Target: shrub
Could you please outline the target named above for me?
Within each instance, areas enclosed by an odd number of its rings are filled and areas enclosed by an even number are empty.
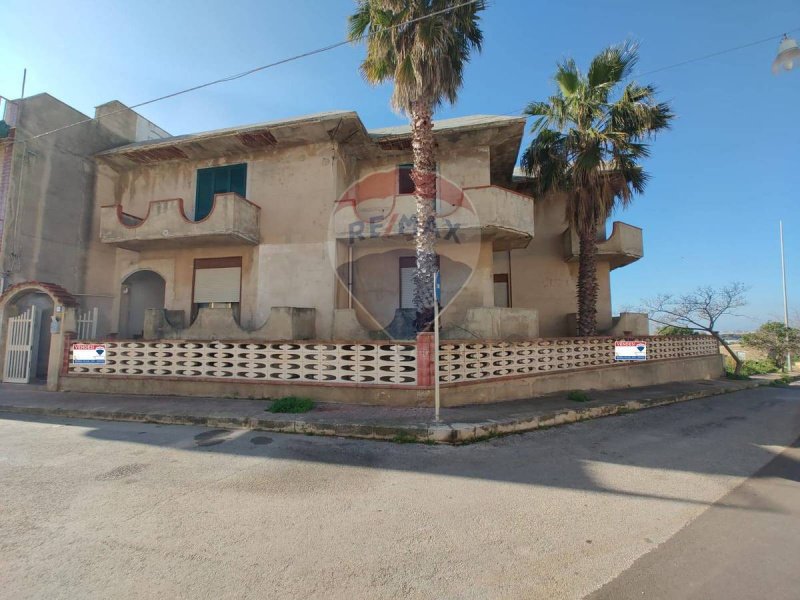
[[[787,387],[791,384],[792,380],[789,376],[784,375],[775,380],[770,382],[770,386],[777,387]]]
[[[757,331],[742,336],[742,344],[758,349],[766,353],[770,361],[778,368],[782,369],[785,365],[787,353],[795,355],[800,353],[800,330],[792,327],[786,327],[783,323],[772,321],[761,325]]]
[[[764,359],[760,360],[748,360],[744,361],[741,372],[746,375],[755,375],[771,373],[776,371],[779,369],[769,360]]]
[[[726,368],[725,372],[727,379],[740,380],[747,380],[751,378],[744,373],[736,374],[735,371]]]
[[[744,376],[759,375],[775,372],[778,370],[770,360],[766,359],[754,360],[744,360],[743,362],[740,374]],[[735,364],[732,358],[728,355],[724,356],[725,371],[733,372],[735,368]]]
[[[392,441],[399,444],[403,444],[416,443],[419,441],[417,437],[405,431],[400,431],[393,437]]]
[[[663,327],[662,327],[657,331],[657,335],[668,336],[691,335],[699,335],[698,332],[687,327],[684,327],[672,325],[668,325]]]
[[[291,396],[275,399],[272,404],[267,410],[274,413],[304,413],[309,411],[314,408],[314,403],[311,399]]]
[[[575,402],[586,402],[590,401],[589,396],[584,392],[579,390],[575,390],[568,393],[568,399]]]

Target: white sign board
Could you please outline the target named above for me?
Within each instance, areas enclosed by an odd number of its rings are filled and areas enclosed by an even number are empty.
[[[87,364],[106,365],[106,347],[102,344],[80,343],[72,344],[72,364]]]
[[[615,343],[615,361],[642,361],[647,359],[647,347],[645,342],[641,341],[633,341],[617,340]]]

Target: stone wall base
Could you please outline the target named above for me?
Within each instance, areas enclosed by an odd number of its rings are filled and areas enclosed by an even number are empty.
[[[126,377],[93,375],[61,375],[59,391],[104,393],[134,395],[266,399],[274,399],[288,396],[307,397],[316,401],[347,404],[388,406],[427,406],[432,403],[430,390],[423,388],[399,388],[387,386],[377,386],[365,387],[341,384],[324,385],[309,383],[252,382],[228,379],[224,380],[131,376]]]
[[[501,401],[520,400],[555,393],[576,390],[608,390],[641,387],[677,382],[720,378],[724,372],[722,359],[715,355],[677,359],[655,360],[642,363],[629,363],[501,379],[475,383],[471,382],[450,385],[441,387],[441,404],[446,407],[492,403]]]
[[[233,380],[211,380],[153,377],[106,377],[98,375],[67,375],[60,378],[59,389],[63,391],[108,393],[163,396],[182,396],[261,399],[294,396],[308,397],[321,402],[384,406],[411,407],[433,406],[432,388],[411,388],[384,386],[326,385],[303,383],[252,382]],[[722,355],[714,355],[681,359],[657,360],[644,363],[612,365],[560,372],[446,385],[441,388],[441,404],[447,407],[490,403],[531,398],[547,394],[575,390],[606,390],[648,386],[676,382],[717,378],[723,375]]]

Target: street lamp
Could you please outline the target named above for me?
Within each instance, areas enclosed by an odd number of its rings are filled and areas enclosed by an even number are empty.
[[[792,70],[798,64],[800,64],[800,49],[796,40],[785,34],[780,42],[777,55],[772,65],[772,72],[777,75],[782,68],[786,70]]]

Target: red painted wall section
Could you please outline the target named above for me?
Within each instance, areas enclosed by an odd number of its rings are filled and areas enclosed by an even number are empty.
[[[418,333],[417,338],[417,372],[418,380],[417,385],[420,387],[429,387],[433,385],[434,367],[434,333],[430,332]]]

